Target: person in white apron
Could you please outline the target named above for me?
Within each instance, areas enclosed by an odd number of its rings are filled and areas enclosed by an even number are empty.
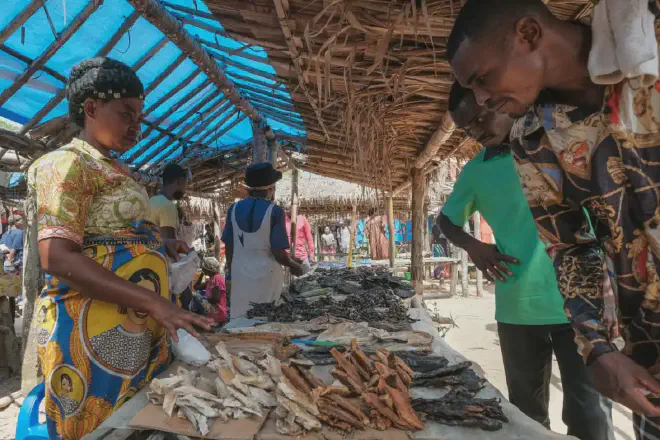
[[[288,252],[289,244],[286,232],[284,211],[273,202],[276,182],[281,179],[282,173],[274,169],[270,163],[259,163],[248,167],[246,171],[245,184],[248,189],[249,197],[233,204],[228,210],[226,226],[221,240],[226,244],[228,291],[228,305],[231,319],[244,317],[253,303],[273,302],[281,296],[284,278],[283,266],[289,267],[294,275],[302,275],[303,267],[291,258]]]

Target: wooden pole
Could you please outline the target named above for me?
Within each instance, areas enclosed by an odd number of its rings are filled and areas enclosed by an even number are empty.
[[[294,168],[292,171],[292,194],[291,201],[292,199],[291,208],[291,228],[290,235],[291,239],[290,250],[290,254],[292,258],[296,258],[297,231],[298,198],[298,169]]]
[[[475,212],[473,217],[474,223],[474,236],[476,239],[481,241],[481,216],[479,212]],[[483,296],[483,274],[480,270],[476,269],[476,290],[478,298]]]
[[[255,121],[251,121],[252,130],[253,134],[253,163],[261,163],[267,161],[267,156],[266,141],[261,124]]]
[[[277,168],[277,164],[279,152],[279,146],[277,142],[276,136],[272,129],[269,126],[265,132],[268,160],[274,168]]]
[[[450,273],[451,277],[450,278],[450,294],[452,297],[456,295],[457,291],[459,268],[457,263],[452,263]],[[459,248],[455,246],[450,243],[449,245],[450,249],[450,256],[453,258],[460,258],[460,252]]]
[[[353,250],[355,246],[355,239],[357,231],[357,205],[353,203],[352,207],[351,226],[349,246],[348,255],[347,265],[349,268],[352,267],[353,261]]]
[[[395,240],[394,217],[393,202],[393,198],[391,195],[386,197],[386,212],[389,231],[389,252],[390,268],[394,269],[395,261]]]
[[[412,172],[412,230],[411,263],[411,278],[416,294],[423,295],[424,265],[423,266],[424,233],[424,207],[427,189],[427,181],[422,170],[415,167]]]
[[[464,250],[460,251],[461,258],[460,262],[461,266],[461,290],[463,298],[469,296],[468,288],[469,290],[469,284],[468,261],[468,253]],[[464,226],[464,230],[470,235],[469,221]]]
[[[213,200],[214,222],[214,226],[215,244],[214,255],[218,261],[221,261],[221,246],[219,242],[219,238],[221,237],[222,233],[220,226],[221,217],[222,215],[219,207],[217,202]]]

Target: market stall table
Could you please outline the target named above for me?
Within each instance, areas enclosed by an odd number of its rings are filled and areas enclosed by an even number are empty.
[[[433,422],[427,422],[424,430],[409,434],[415,440],[497,440],[522,439],[551,440],[572,438],[546,430],[543,426],[526,416],[503,397],[501,393],[486,381],[485,388],[476,396],[483,398],[501,398],[503,411],[509,420],[499,431],[492,432],[473,428],[449,426]],[[88,440],[122,440],[132,438],[142,438],[137,431],[129,428],[130,420],[147,404],[146,387],[145,387],[94,431],[83,439]],[[432,347],[434,355],[447,357],[451,364],[466,361],[465,357],[451,348],[439,335],[427,311],[419,306],[420,302],[415,297],[412,301],[409,317],[418,320],[412,325],[414,330],[426,332],[434,336]],[[267,422],[254,438],[258,440],[282,440],[288,437],[279,435],[273,429],[273,424]],[[444,391],[429,388],[412,388],[413,398],[427,398],[438,399]],[[320,378],[327,374],[327,367],[314,367],[315,372]],[[345,438],[363,439],[366,433],[357,431]],[[483,374],[478,366],[474,364],[473,368],[481,375]],[[374,436],[369,438],[385,438]]]

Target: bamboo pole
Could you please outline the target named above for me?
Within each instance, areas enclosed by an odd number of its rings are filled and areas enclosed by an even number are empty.
[[[291,201],[292,199],[291,210],[290,235],[291,239],[290,250],[290,254],[292,258],[296,258],[297,230],[298,192],[298,177],[299,173],[297,168],[292,169],[292,194]]]
[[[258,111],[248,102],[243,100],[241,95],[233,83],[226,75],[224,71],[213,59],[210,53],[201,45],[197,39],[190,35],[181,22],[156,0],[128,0],[142,15],[148,21],[162,32],[201,69],[230,100],[237,107],[251,118],[258,121],[262,119]]]
[[[390,268],[394,269],[395,261],[395,238],[394,219],[393,200],[392,196],[386,196],[386,203],[387,219],[389,231],[389,254]]]
[[[351,226],[348,257],[347,263],[347,267],[351,268],[353,263],[353,256],[355,244],[355,239],[357,231],[357,205],[353,203],[352,207],[351,222]]]
[[[288,23],[289,8],[289,4],[288,0],[274,0],[276,10],[282,31],[286,40],[297,75],[298,82],[307,100],[312,107],[316,116],[321,129],[325,135],[326,139],[330,137],[324,123],[322,113],[316,101],[309,91],[303,74],[302,64],[294,38]]]
[[[144,92],[144,95],[147,96],[164,81],[167,77],[171,75],[174,70],[178,67],[185,61],[187,57],[185,53],[181,53],[174,61],[153,80],[147,87]]]
[[[228,125],[222,128],[219,132],[211,131],[204,140],[206,140],[209,136],[213,135],[218,138],[222,137],[223,135],[229,131],[248,117],[246,114],[238,115],[238,112],[232,115],[232,117],[236,114],[236,118]],[[194,159],[192,163],[186,166],[191,167],[205,161],[209,161],[228,152],[221,150],[213,154],[205,156],[200,156]],[[179,165],[183,166],[182,164]]]
[[[475,212],[473,217],[474,225],[474,236],[476,239],[481,241],[481,216],[479,212]],[[475,267],[476,271],[476,288],[477,296],[482,298],[483,294],[483,274],[479,269]]]
[[[414,168],[412,172],[412,186],[413,190],[412,203],[412,228],[411,269],[411,276],[416,295],[423,295],[424,268],[423,262],[424,234],[424,207],[427,189],[427,179],[420,169]]]

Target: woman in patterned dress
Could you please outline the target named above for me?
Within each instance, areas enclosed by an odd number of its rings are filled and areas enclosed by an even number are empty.
[[[168,332],[176,341],[176,330],[181,327],[198,336],[192,325],[210,329],[210,320],[180,309],[169,300],[168,274],[164,252],[175,254],[188,248],[180,241],[163,242],[155,226],[147,222],[149,201],[147,193],[120,162],[114,159],[134,146],[139,139],[143,102],[143,86],[135,73],[123,63],[107,58],[95,58],[82,62],[72,70],[67,87],[70,118],[82,128],[80,135],[69,144],[38,159],[30,168],[28,174],[29,199],[36,216],[38,248],[41,263],[46,276],[46,285],[38,299],[36,327],[38,353],[46,382],[46,411],[50,438],[79,439],[93,430],[164,368],[169,360]]]

